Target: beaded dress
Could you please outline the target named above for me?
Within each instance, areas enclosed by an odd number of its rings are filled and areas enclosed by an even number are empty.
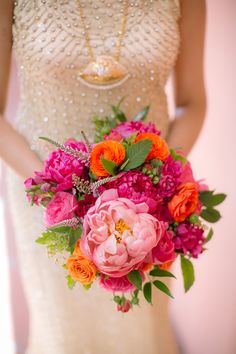
[[[42,158],[46,156],[48,147],[37,139],[41,134],[61,142],[70,137],[81,138],[80,131],[84,130],[89,138],[93,138],[93,128],[91,117],[96,113],[103,115],[110,113],[110,104],[116,104],[122,97],[127,96],[122,106],[129,118],[147,105],[151,105],[148,119],[154,121],[165,137],[168,129],[169,119],[165,86],[178,54],[180,40],[178,22],[180,14],[179,2],[175,0],[130,0],[125,35],[122,42],[120,61],[129,71],[131,77],[120,86],[104,90],[88,87],[78,79],[78,71],[88,63],[88,51],[85,44],[84,32],[81,24],[77,2],[73,0],[17,0],[14,6],[13,46],[19,70],[20,88],[21,95],[14,128],[24,136],[31,148]],[[29,354],[128,354],[132,352],[139,354],[176,354],[175,343],[168,319],[166,298],[156,290],[153,307],[141,300],[141,306],[126,314],[117,312],[111,299],[111,294],[105,292],[95,285],[88,292],[78,286],[72,291],[68,291],[61,267],[54,264],[47,256],[43,247],[35,244],[34,240],[42,232],[42,212],[40,208],[28,206],[24,192],[23,181],[13,173],[8,171],[8,187],[24,288],[30,312]],[[91,38],[91,44],[96,55],[113,55],[120,25],[122,0],[81,0]]]

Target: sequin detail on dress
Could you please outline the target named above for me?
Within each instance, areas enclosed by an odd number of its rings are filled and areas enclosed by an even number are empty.
[[[168,129],[169,119],[165,89],[165,85],[174,65],[179,49],[179,30],[178,26],[179,12],[178,0],[130,0],[126,34],[122,42],[120,62],[129,70],[130,78],[119,87],[104,91],[97,91],[83,85],[78,79],[78,72],[88,64],[88,56],[76,1],[72,0],[19,0],[15,3],[13,33],[13,43],[19,71],[21,95],[15,127],[26,139],[32,148],[43,158],[47,153],[47,146],[37,139],[42,134],[60,142],[71,136],[80,138],[80,129],[84,130],[89,138],[93,138],[93,128],[91,116],[96,113],[104,115],[111,113],[110,104],[118,102],[122,97],[126,96],[123,107],[130,118],[146,105],[151,105],[149,117],[165,135]],[[133,352],[137,354],[150,354],[177,353],[168,319],[166,297],[156,292],[153,301],[153,307],[143,301],[141,308],[124,316],[114,310],[110,295],[95,287],[88,292],[78,287],[72,292],[67,289],[61,268],[54,265],[45,255],[44,250],[35,244],[34,240],[42,231],[42,216],[40,210],[30,207],[25,199],[23,181],[11,172],[8,172],[8,188],[11,205],[12,218],[16,232],[16,239],[24,288],[31,316],[28,354],[129,354]],[[122,0],[81,0],[90,28],[92,46],[97,55],[113,55],[120,24]]]

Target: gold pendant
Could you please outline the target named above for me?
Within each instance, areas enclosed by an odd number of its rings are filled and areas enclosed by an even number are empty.
[[[79,74],[78,80],[87,86],[92,88],[101,89],[110,89],[119,86],[125,82],[130,76],[126,68],[111,56],[98,56],[95,61],[89,63]]]

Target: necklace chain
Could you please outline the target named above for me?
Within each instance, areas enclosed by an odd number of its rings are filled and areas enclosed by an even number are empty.
[[[119,34],[117,42],[116,49],[114,57],[118,62],[120,58],[121,47],[123,38],[125,34],[127,21],[129,4],[129,0],[123,0],[122,12],[123,14],[121,20],[121,28],[119,32],[117,33]],[[88,27],[86,24],[85,17],[82,5],[80,0],[77,0],[78,5],[80,14],[81,21],[84,31],[86,44],[91,60],[94,61],[96,60],[95,57],[93,49],[91,45],[91,39]]]

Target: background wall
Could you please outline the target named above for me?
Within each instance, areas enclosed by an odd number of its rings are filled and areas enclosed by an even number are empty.
[[[227,200],[221,208],[223,218],[220,223],[215,225],[215,238],[211,241],[209,251],[201,256],[200,262],[196,262],[196,283],[188,294],[184,295],[178,264],[175,269],[179,279],[173,284],[174,288],[175,300],[171,302],[171,315],[183,349],[183,353],[192,354],[236,354],[236,283],[235,279],[236,259],[235,255],[236,237],[234,229],[236,190],[235,186],[236,174],[235,160],[236,146],[235,132],[236,124],[236,67],[236,48],[235,44],[236,30],[236,0],[207,0],[208,9],[205,64],[206,82],[208,97],[208,109],[206,123],[201,135],[190,157],[198,178],[204,176],[211,186],[228,194]],[[13,354],[13,332],[10,324],[11,320],[8,298],[13,303],[15,328],[18,349],[16,353],[25,352],[21,349],[26,343],[27,323],[27,311],[20,285],[17,269],[17,261],[14,246],[12,231],[8,230],[6,240],[10,250],[10,257],[0,257],[0,284],[2,288],[0,302],[0,329],[6,328],[5,332],[0,331],[0,353]],[[9,118],[13,117],[17,99],[15,69],[13,75],[8,113]],[[8,279],[9,275],[6,266],[7,259],[13,286],[12,297],[9,296]],[[6,249],[1,230],[0,247],[2,253]],[[0,230],[3,221],[0,214]]]
[[[204,176],[211,186],[217,190],[226,192],[228,196],[226,202],[221,206],[222,220],[215,227],[215,235],[209,246],[209,251],[202,255],[200,261],[196,263],[196,283],[189,293],[184,296],[180,281],[175,286],[175,294],[176,300],[172,302],[171,310],[178,334],[185,347],[185,353],[192,354],[236,354],[236,259],[235,255],[236,239],[235,225],[236,215],[236,190],[235,186],[236,178],[236,140],[235,136],[236,124],[236,8],[236,1],[207,0],[208,9],[205,66],[206,83],[208,96],[208,109],[206,123],[201,135],[190,157],[198,178]]]

